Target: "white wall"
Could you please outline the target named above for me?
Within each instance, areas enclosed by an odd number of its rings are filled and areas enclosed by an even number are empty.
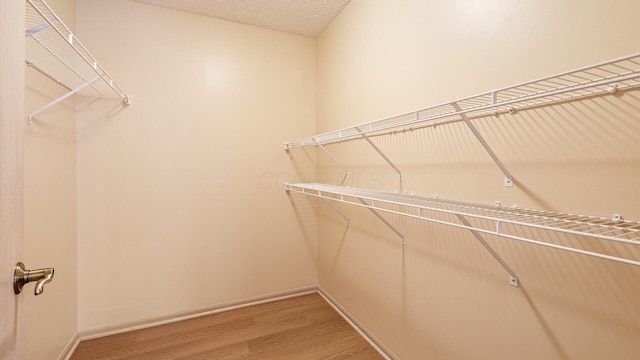
[[[78,30],[94,54],[135,101],[128,109],[109,101],[78,105],[77,162],[78,209],[79,329],[85,331],[166,315],[317,284],[315,232],[301,226],[281,186],[295,176],[295,166],[282,149],[282,141],[315,132],[315,40],[123,0],[110,1],[82,0],[77,3]]]
[[[51,267],[55,269],[54,280],[45,286],[44,294],[33,296],[34,284],[29,284],[23,291],[25,310],[25,356],[27,360],[56,359],[77,334],[77,309],[76,208],[76,147],[75,143],[76,129],[75,101],[73,97],[36,116],[32,125],[27,125],[27,118],[18,120],[24,124],[24,219],[25,233],[23,261],[28,269]],[[26,67],[25,115],[66,93],[67,89],[56,84],[33,69]],[[72,31],[75,27],[75,0],[52,0],[47,2]]]
[[[403,248],[397,236],[365,209],[339,204],[338,208],[353,221],[350,227],[324,204],[318,203],[319,283],[401,359],[631,359],[640,354],[640,312],[634,302],[640,295],[640,268],[491,237],[484,237],[520,276],[520,288],[509,287],[507,274],[468,232],[391,215],[385,217],[405,235],[407,243]],[[378,119],[621,56],[638,51],[640,2],[634,1],[429,1],[353,0],[317,39],[318,94],[317,109],[318,133]],[[636,90],[609,96],[474,120],[477,127],[516,179],[516,187],[504,188],[502,174],[462,122],[373,139],[403,172],[404,181],[362,140],[327,147],[351,173],[346,185],[430,195],[437,194],[442,198],[509,205],[609,217],[618,212],[629,219],[640,220],[640,148],[637,140],[640,91]],[[527,234],[545,240],[640,259],[637,247],[619,248],[579,238],[534,232]],[[319,154],[318,179],[338,184],[343,174],[329,159]]]

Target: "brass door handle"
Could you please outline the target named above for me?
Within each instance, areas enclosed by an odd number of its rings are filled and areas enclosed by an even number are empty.
[[[54,274],[54,268],[49,268],[34,270],[26,270],[25,266],[22,262],[18,262],[15,268],[13,282],[15,294],[20,294],[25,284],[35,281],[36,283],[34,291],[34,295],[40,295],[44,290],[44,285],[52,281]]]

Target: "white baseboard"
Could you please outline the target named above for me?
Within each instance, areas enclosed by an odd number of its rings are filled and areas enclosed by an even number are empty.
[[[78,333],[76,333],[70,340],[58,358],[58,360],[69,360],[77,347],[80,341]]]
[[[111,326],[82,331],[79,334],[80,341],[84,341],[127,332],[158,326],[209,315],[261,304],[277,301],[300,296],[317,293],[317,286],[313,285],[307,287],[264,295],[245,299],[238,301],[216,305],[216,306],[174,313]]]
[[[354,317],[341,305],[325,290],[322,287],[318,286],[318,294],[326,300],[345,320],[384,358],[387,360],[398,360],[400,359],[376,337],[360,322]]]

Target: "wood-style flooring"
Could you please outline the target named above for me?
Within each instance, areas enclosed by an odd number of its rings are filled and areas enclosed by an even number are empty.
[[[141,330],[81,342],[72,356],[70,360],[162,360],[257,359],[383,359],[338,313],[317,294],[313,294],[235,310]]]

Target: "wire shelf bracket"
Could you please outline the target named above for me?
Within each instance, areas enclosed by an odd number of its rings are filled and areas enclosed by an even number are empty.
[[[515,287],[519,287],[519,279],[515,273],[497,253],[484,239],[481,234],[474,230],[471,229],[469,230],[472,234],[480,243],[509,274],[509,284]],[[459,214],[455,214],[458,218],[464,225],[468,227],[473,227],[464,216]]]
[[[403,245],[405,245],[405,237],[390,223],[377,211],[375,206],[372,204],[367,203],[364,199],[360,198],[357,198],[364,207],[371,211],[374,215],[388,227],[397,235],[400,237],[402,246]]]
[[[87,96],[93,98],[119,99],[126,105],[131,105],[133,98],[124,92],[44,0],[25,0],[25,64],[70,91],[46,105],[31,113],[28,118],[29,125],[33,122],[34,117],[56,105],[73,95]]]
[[[471,122],[467,114],[463,112],[463,110],[460,105],[455,102],[451,104],[456,111],[457,111],[464,122],[489,155],[505,176],[504,183],[505,187],[513,187],[513,177],[486,141],[477,129]],[[495,96],[495,92],[492,96]]]
[[[317,147],[321,149],[344,173],[345,174],[344,179],[348,178],[349,177],[349,173],[347,169],[327,150],[322,144],[317,144]]]
[[[400,169],[379,149],[379,147],[374,144],[366,134],[366,133],[362,131],[359,127],[355,127],[356,131],[357,131],[361,134],[362,138],[366,140],[381,157],[395,170],[398,175],[400,180],[402,180],[402,173]]]
[[[365,140],[394,170],[398,175],[400,180],[402,180],[402,173],[400,169],[390,160],[378,146],[374,144],[368,136],[358,128],[356,126],[356,130],[361,133],[361,138]],[[347,169],[329,152],[323,144],[316,142],[314,145],[322,150],[345,174],[344,179],[349,178],[349,173]],[[288,145],[290,144],[285,142],[284,147],[285,151],[289,151],[292,147]]]
[[[324,198],[321,199],[330,207],[330,208],[347,222],[347,226],[349,226],[351,224],[351,220],[341,211],[336,207],[328,200]],[[285,189],[287,186],[288,185],[285,185]]]
[[[512,226],[505,229],[505,224],[515,226],[580,236],[634,246],[640,246],[640,222],[625,220],[618,216],[611,219],[605,218],[495,205],[487,205],[406,194],[352,188],[314,183],[303,184],[287,184],[287,190],[325,199],[368,208],[381,216],[378,212],[390,213],[469,230],[475,235],[484,234],[496,235],[513,240],[579,254],[636,266],[640,266],[640,260],[543,241],[508,231]],[[494,255],[509,274],[517,283],[517,276],[508,266]],[[398,230],[392,228],[397,235],[402,236]],[[399,209],[388,207],[400,205]],[[473,225],[468,219],[475,219]],[[430,214],[440,214],[435,216]]]

